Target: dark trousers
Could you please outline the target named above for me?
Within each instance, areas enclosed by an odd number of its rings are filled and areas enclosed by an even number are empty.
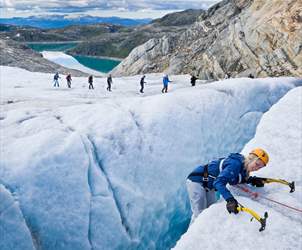
[[[167,93],[168,89],[168,85],[164,85],[163,90],[162,88],[162,93]]]
[[[71,81],[67,81],[68,88],[71,88]]]
[[[106,83],[108,84],[107,89],[109,91],[111,91],[111,83]]]
[[[94,89],[93,84],[91,83],[89,83],[89,89]]]
[[[143,93],[145,92],[143,92],[144,88],[144,83],[140,83],[141,87],[140,92]]]

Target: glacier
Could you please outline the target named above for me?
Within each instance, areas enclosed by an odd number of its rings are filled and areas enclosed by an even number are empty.
[[[1,203],[14,204],[0,210],[2,232],[0,240],[2,249],[170,249],[187,229],[190,218],[190,210],[185,187],[186,177],[193,168],[214,158],[224,156],[230,152],[239,152],[255,135],[257,126],[264,114],[288,92],[302,85],[301,79],[293,78],[231,79],[205,84],[200,83],[194,88],[190,87],[189,75],[170,76],[172,81],[168,94],[161,94],[161,74],[147,74],[145,94],[139,94],[139,76],[117,78],[113,79],[113,93],[106,92],[106,78],[95,78],[95,91],[88,90],[87,79],[74,77],[71,91],[64,87],[57,89],[52,88],[52,74],[33,73],[20,69],[1,66],[1,115],[0,119],[1,137],[0,190]],[[16,230],[6,227],[5,220],[12,220],[1,212],[14,214]],[[220,224],[225,221],[225,217],[217,216],[216,222]],[[219,202],[212,207],[217,210],[224,202]],[[202,217],[212,212],[211,207]]]

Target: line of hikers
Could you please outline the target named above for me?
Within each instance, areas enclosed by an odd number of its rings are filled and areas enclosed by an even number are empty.
[[[112,82],[112,77],[109,73],[109,76],[107,78],[107,91],[112,91],[111,88],[111,87],[113,80]],[[94,89],[93,82],[93,76],[91,75],[88,77],[89,89]]]
[[[168,91],[168,86],[170,82],[169,78],[167,74],[164,74],[162,81],[163,83],[162,93],[167,93]],[[139,91],[140,93],[144,93],[145,81],[146,75],[143,75],[140,80],[140,87],[141,87]],[[111,88],[113,82],[111,74],[109,74],[107,78],[107,91],[112,91]],[[58,71],[54,76],[54,87],[59,87],[59,81],[60,77]],[[193,88],[196,84],[196,80],[200,79],[198,78],[193,74],[192,73],[190,80],[191,85]],[[93,82],[93,77],[91,74],[88,78],[88,82],[89,84],[88,88],[90,89],[94,89]],[[67,74],[66,79],[68,88],[71,88],[71,83],[72,81],[71,74]],[[223,79],[227,79],[231,77],[231,73],[226,73],[225,78]],[[250,78],[254,78],[254,75],[250,74],[247,76]]]
[[[161,91],[163,93],[167,93],[168,91],[168,86],[170,82],[172,82],[169,78],[167,74],[166,73],[163,77],[162,81],[163,83],[163,87]],[[145,81],[146,75],[143,75],[140,80],[140,89],[139,91],[140,93],[144,93],[144,88],[146,83]],[[111,74],[109,74],[107,78],[107,91],[112,91],[111,89],[113,81],[112,78]],[[56,72],[53,79],[54,83],[53,87],[59,87],[59,79],[62,77],[60,77],[58,72]],[[90,75],[88,78],[88,88],[90,89],[94,89],[93,80],[93,75]],[[66,77],[67,85],[68,88],[71,88],[71,84],[72,80],[70,72]],[[196,81],[198,78],[194,75],[192,75],[190,81],[192,86],[194,86],[196,85]]]
[[[52,86],[56,87],[59,87],[59,79],[61,79],[58,72],[56,72],[53,78],[54,85]],[[112,77],[109,73],[109,76],[107,78],[107,90],[110,91],[111,91],[112,79]],[[90,89],[94,89],[93,82],[93,75],[90,75],[88,78],[88,84],[89,84],[88,88]],[[71,84],[72,80],[70,72],[66,77],[67,87],[70,88],[71,88]]]

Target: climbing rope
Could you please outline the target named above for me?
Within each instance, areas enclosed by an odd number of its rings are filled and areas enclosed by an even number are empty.
[[[235,187],[236,187],[244,192],[249,194],[250,195],[255,198],[259,198],[258,197],[275,203],[288,208],[298,212],[302,213],[302,209],[296,208],[283,203],[266,197],[257,192],[254,192],[252,191],[248,188],[244,186],[240,185],[236,185]]]

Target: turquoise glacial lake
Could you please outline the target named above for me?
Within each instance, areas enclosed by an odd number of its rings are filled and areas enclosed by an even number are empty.
[[[82,56],[73,56],[78,62],[86,67],[87,67],[100,72],[107,73],[110,71],[120,63],[120,61],[118,60],[103,58],[96,57]],[[78,44],[76,43],[31,43],[27,45],[34,50],[39,52],[44,51],[61,51],[63,52],[76,46]]]

